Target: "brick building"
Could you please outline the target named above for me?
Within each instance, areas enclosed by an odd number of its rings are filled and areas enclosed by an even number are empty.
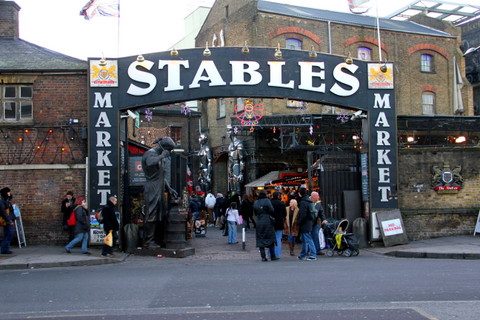
[[[86,194],[87,167],[86,163],[88,140],[87,130],[88,112],[88,63],[50,50],[28,42],[19,38],[19,6],[13,1],[0,1],[0,188],[11,187],[15,202],[21,209],[27,244],[64,244],[68,236],[62,230],[60,204],[66,192],[71,189],[77,196]],[[127,119],[128,126],[129,144],[134,145],[133,149],[138,151],[148,149],[156,138],[165,135],[171,136],[186,152],[193,151],[189,156],[193,162],[195,152],[198,148],[198,112],[190,112],[188,116],[181,113],[181,105],[169,105],[161,107],[151,107],[152,113],[151,122],[145,120],[144,109],[140,110],[139,129],[131,118]],[[129,215],[124,219],[131,220],[132,209],[131,204],[133,200],[141,202],[142,184],[133,186],[136,194],[126,195],[123,213]],[[185,169],[174,180],[185,183]],[[122,174],[128,173],[127,165]],[[129,184],[124,189],[129,192]],[[122,126],[123,133],[126,126]]]
[[[380,61],[380,48],[383,61],[390,61],[395,64],[394,73],[398,122],[399,156],[399,182],[394,196],[398,198],[409,238],[418,238],[470,232],[478,210],[477,192],[480,180],[478,167],[475,160],[479,154],[479,119],[475,117],[471,85],[456,71],[465,69],[463,54],[460,48],[460,30],[447,23],[425,17],[416,17],[416,22],[380,19],[381,42],[377,39],[376,18],[261,1],[245,0],[240,1],[216,0],[196,40],[196,47],[202,47],[216,37],[226,46],[276,47],[326,53],[363,60]],[[236,126],[246,147],[246,184],[273,170],[307,173],[308,164],[320,159],[325,171],[359,171],[359,152],[363,147],[350,137],[362,135],[361,121],[352,119],[352,111],[336,106],[316,105],[293,100],[259,99],[252,101],[263,109],[259,112],[263,117],[256,127],[243,127],[238,120],[238,114],[249,97],[233,97],[229,99],[211,100],[201,106],[203,127],[208,128],[215,156],[214,175],[214,189],[224,192],[229,188],[226,180],[228,139],[226,125]],[[453,194],[439,193],[432,188],[432,169],[445,166],[460,167],[464,179],[463,190]],[[341,193],[331,198],[326,192],[334,186],[334,182],[319,184],[326,206],[340,208],[333,216],[345,216],[346,209]],[[353,181],[345,190],[360,189]],[[314,159],[306,158],[310,151]]]
[[[0,1],[0,90],[1,94],[0,133],[0,186],[10,186],[15,202],[20,206],[23,218],[24,228],[28,243],[38,243],[51,244],[65,241],[65,235],[62,231],[61,224],[60,203],[67,190],[72,190],[78,195],[85,193],[86,158],[87,144],[85,131],[87,116],[87,62],[63,55],[25,41],[19,38],[18,17],[19,7],[14,1]]]

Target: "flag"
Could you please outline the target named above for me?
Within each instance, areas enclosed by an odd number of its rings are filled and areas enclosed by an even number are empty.
[[[120,16],[119,0],[89,0],[87,4],[81,9],[80,14],[82,16],[87,20],[89,20],[97,14],[103,16],[116,17]]]
[[[217,45],[217,37],[215,33],[213,34],[212,43],[212,47],[216,47]]]
[[[219,46],[221,47],[224,47],[225,46],[224,33],[222,28],[219,34],[220,42]]]
[[[454,69],[453,76],[453,106],[455,114],[463,113],[464,111],[464,106],[463,102],[461,89],[462,89],[464,84],[463,81],[461,72],[455,56],[453,58],[453,65]]]
[[[370,1],[368,0],[348,0],[348,3],[350,11],[355,14],[362,14],[367,12],[370,8],[367,4]]]

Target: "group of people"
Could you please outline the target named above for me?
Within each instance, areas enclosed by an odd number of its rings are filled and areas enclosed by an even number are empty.
[[[327,223],[318,192],[314,191],[309,195],[306,187],[301,187],[297,193],[286,198],[284,193],[276,191],[269,198],[265,191],[260,191],[255,202],[250,195],[244,195],[241,199],[235,192],[226,198],[221,193],[217,193],[216,197],[210,193],[205,196],[197,195],[190,196],[189,210],[193,220],[202,219],[208,219],[211,224],[223,229],[223,235],[227,237],[227,244],[237,244],[237,225],[244,223],[245,229],[250,229],[250,222],[252,223],[256,233],[256,245],[259,249],[262,261],[268,261],[267,252],[272,261],[280,259],[282,252],[282,239],[286,236],[291,257],[295,255],[295,245],[301,239],[302,248],[298,256],[298,260],[316,260],[318,255],[323,254],[319,238],[319,233],[321,226]],[[202,212],[209,212],[208,217],[203,216]]]
[[[279,259],[282,253],[282,237],[286,234],[291,257],[295,255],[294,248],[299,236],[301,237],[302,249],[297,259],[312,261],[317,259],[317,255],[323,254],[321,250],[319,238],[319,230],[322,225],[327,223],[318,192],[312,192],[309,197],[306,188],[300,188],[299,193],[299,200],[292,198],[287,207],[281,199],[281,193],[277,191],[273,193],[271,200],[264,191],[260,192],[253,206],[255,216],[257,221],[256,234],[256,245],[259,249],[262,261],[268,261],[265,250],[268,248],[271,261]]]
[[[234,192],[229,193],[226,198],[221,192],[214,195],[210,192],[205,195],[199,194],[194,194],[190,196],[189,205],[189,214],[194,221],[206,219],[211,226],[215,226],[223,230],[223,235],[227,237],[227,244],[233,244],[238,243],[237,238],[237,229],[235,225],[244,224],[247,229],[250,229],[250,223],[255,229],[256,223],[253,217],[253,201],[251,196],[247,195],[240,197]]]
[[[90,217],[87,204],[87,199],[83,196],[79,196],[75,198],[72,191],[68,191],[61,203],[61,210],[63,217],[63,229],[68,233],[69,239],[68,244],[64,247],[66,253],[71,253],[74,246],[81,242],[81,252],[84,254],[90,255],[89,247],[90,231]],[[115,213],[115,209],[117,202],[117,198],[114,196],[110,196],[106,205],[101,210],[102,221],[105,234],[112,232],[112,246],[103,243],[102,252],[102,256],[113,256],[113,251],[117,238],[117,232],[119,229],[119,224]],[[70,226],[67,222],[72,214],[75,216],[75,224]]]

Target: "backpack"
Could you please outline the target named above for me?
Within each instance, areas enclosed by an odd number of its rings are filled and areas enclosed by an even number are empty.
[[[74,208],[71,212],[69,217],[66,222],[67,224],[67,226],[72,227],[76,225],[76,217],[75,210]]]

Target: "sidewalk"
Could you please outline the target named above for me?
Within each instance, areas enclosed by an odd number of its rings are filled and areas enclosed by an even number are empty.
[[[101,256],[100,246],[90,248],[92,255],[83,255],[78,247],[74,249],[72,254],[67,254],[62,246],[28,246],[21,248],[12,247],[13,255],[0,255],[0,270],[13,269],[47,268],[52,267],[79,266],[95,265],[121,262],[128,258],[128,254],[119,253],[113,258],[106,258]],[[398,257],[415,258],[469,259],[480,259],[480,236],[465,235],[413,241],[408,244],[385,248],[381,242],[375,247],[366,248],[359,250],[373,253]],[[241,240],[241,228],[238,235],[239,243],[234,245],[226,245],[226,237],[221,236],[221,231],[213,227],[208,227],[206,238],[193,238],[190,245],[195,248],[196,254],[185,259],[219,260],[228,259],[258,259],[258,251],[255,247],[255,230],[248,230],[246,234],[247,248],[243,251]],[[144,258],[137,255],[136,259]]]
[[[83,266],[104,264],[120,262],[124,260],[126,255],[122,253],[118,253],[114,258],[109,258],[101,256],[101,248],[90,248],[91,255],[86,255],[81,253],[79,248],[77,247],[73,249],[71,254],[66,253],[63,246],[48,246],[40,245],[38,246],[29,246],[20,248],[16,247],[12,247],[13,254],[5,255],[4,254],[0,255],[0,270],[11,269],[22,269],[45,268],[55,267],[76,266]]]

